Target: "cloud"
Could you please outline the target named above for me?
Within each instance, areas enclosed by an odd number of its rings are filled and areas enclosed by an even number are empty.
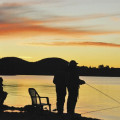
[[[0,30],[0,35],[10,35],[12,36],[20,34],[26,36],[31,33],[31,35],[46,35],[44,34],[49,35],[62,35],[70,37],[78,37],[86,35],[96,35],[111,34],[117,33],[118,35],[120,32],[118,31],[100,31],[84,30],[78,30],[71,28],[63,28],[55,27],[57,28],[53,27],[49,27],[41,25],[42,21],[28,21],[28,23],[24,22],[26,23],[14,24],[0,24],[1,29]],[[40,25],[35,25],[38,24]]]
[[[14,18],[13,17],[12,22],[8,21],[0,22],[0,35],[12,36],[21,34],[19,35],[22,36],[28,36],[28,34],[35,35],[62,35],[70,37],[78,37],[88,35],[99,35],[116,34],[120,34],[120,31],[106,31],[92,30],[88,30],[85,28],[91,28],[95,26],[82,27],[82,30],[78,30],[78,28],[74,27],[66,27],[68,28],[62,27],[56,27],[48,26],[44,23],[46,23],[50,21],[38,20],[33,20],[28,18],[24,18],[20,17],[22,18]]]
[[[116,47],[120,48],[120,44],[111,43],[99,42],[48,42],[50,43],[46,42],[48,43],[42,42],[38,43],[26,43],[26,45],[39,46],[93,46],[106,47]]]
[[[25,15],[23,14],[27,12],[29,13],[35,11],[35,14],[40,13],[40,9],[41,11],[40,7],[38,10],[34,10],[36,9],[32,6],[35,5],[37,5],[37,7],[41,5],[43,4],[41,3],[46,3],[50,4],[51,2],[50,0],[50,2],[47,0],[43,1],[39,1],[29,2],[16,2],[10,3],[12,2],[8,2],[1,4],[0,5],[0,17],[1,15],[0,20],[1,18],[3,19],[6,21],[11,22],[11,19],[14,18],[20,18],[21,15]],[[41,19],[45,21],[44,22],[52,23],[57,22],[68,22],[83,21],[92,19],[96,19],[100,18],[109,17],[120,16],[120,13],[110,14],[106,14],[100,13],[102,14],[97,14],[85,15],[76,17],[74,16],[75,17],[71,16],[57,16],[50,14],[46,15],[48,16],[46,20],[46,17],[42,14],[44,16],[42,16],[43,18]],[[57,4],[58,1],[57,0],[53,0],[55,1],[51,3],[54,3],[56,1]],[[39,16],[36,16],[36,20],[38,17]],[[42,13],[45,12],[46,11],[42,11]],[[48,10],[47,12],[49,12]],[[5,17],[6,16],[8,17]],[[10,19],[7,19],[8,18]]]
[[[85,15],[77,17],[73,17],[67,16],[68,17],[62,16],[63,17],[55,16],[53,17],[55,18],[48,20],[45,21],[52,22],[68,22],[79,21],[83,21],[95,19],[99,19],[107,17],[111,17],[120,16],[120,13],[110,14],[104,14],[100,13],[102,14],[95,14]]]
[[[18,36],[22,37],[21,36],[25,37],[45,35],[48,36],[64,36],[70,38],[79,38],[84,36],[93,35],[101,35],[116,34],[120,34],[120,31],[108,31],[86,30],[78,30],[74,28],[71,27],[71,28],[52,27],[47,26],[43,25],[44,21],[23,19],[21,19],[19,23],[4,23],[0,24],[0,36],[9,36],[14,37]]]
[[[15,23],[20,21],[23,15],[24,17],[25,13],[27,13],[31,11],[31,8],[28,7],[27,3],[2,3],[4,4],[0,4],[0,24],[2,24],[7,23],[5,24],[11,23]]]
[[[0,36],[9,36],[14,37],[19,36],[28,37],[28,35],[31,36],[50,35],[54,36],[54,35],[70,37],[75,37],[79,38],[82,36],[95,35],[99,35],[116,34],[120,34],[120,31],[106,31],[92,30],[92,27],[94,26],[83,27],[85,26],[79,27],[79,31],[77,27],[70,27],[65,28],[64,25],[65,24],[61,24],[64,26],[58,27],[54,27],[55,23],[58,22],[58,23],[65,22],[63,23],[69,22],[73,22],[74,25],[75,21],[83,21],[91,19],[101,18],[106,17],[116,16],[120,15],[120,14],[99,14],[89,15],[76,17],[70,16],[72,17],[62,17],[51,15],[47,17],[41,15],[41,18],[34,18],[31,14],[31,16],[28,15],[27,17],[26,12],[30,13],[33,12],[31,7],[29,6],[32,6],[32,2],[21,3],[17,2],[18,3],[6,3],[0,4]],[[34,4],[38,3],[37,2],[33,3]],[[47,0],[45,1],[46,3],[47,1]],[[43,1],[39,1],[42,2],[44,2]],[[39,12],[39,11],[40,10],[36,11]],[[67,25],[69,26],[69,24]],[[90,30],[87,30],[88,29]]]
[[[35,0],[37,1],[31,1],[27,2],[29,1],[23,2],[7,2],[0,4],[0,16],[3,12],[4,15],[4,13],[8,15],[9,15],[12,10],[12,14],[14,14],[18,11],[24,13],[22,12],[31,11],[31,12],[34,11],[35,7],[34,9],[33,5],[38,5],[37,6],[37,8],[39,4],[39,9],[35,9],[38,11],[35,11],[37,15],[37,12],[41,13],[40,12],[40,6],[44,4],[51,4],[61,2],[57,0],[50,1],[46,0],[39,0],[41,1]],[[65,15],[67,16],[61,16],[61,17],[53,15],[50,13],[48,16],[51,18],[46,20],[46,19],[42,18],[45,20],[43,21],[50,22],[66,22],[79,21],[83,21],[91,19],[95,19],[107,17],[118,16],[120,16],[120,13],[108,14],[100,13],[102,14],[97,14],[85,15],[76,17],[74,16],[75,17],[71,16],[72,17]],[[18,14],[16,14],[16,16],[13,17],[17,17],[20,15]],[[48,13],[50,12],[46,9],[46,10]]]
[[[26,5],[22,3],[16,3],[18,2],[14,3],[6,3],[0,4],[0,10],[3,10],[16,8],[21,7]]]

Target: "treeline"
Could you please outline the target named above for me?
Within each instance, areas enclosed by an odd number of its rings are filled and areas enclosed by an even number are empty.
[[[120,77],[120,68],[116,68],[112,67],[110,68],[109,66],[99,65],[98,68],[94,67],[92,67],[82,66],[78,67],[79,74],[83,76],[107,76],[116,77]]]

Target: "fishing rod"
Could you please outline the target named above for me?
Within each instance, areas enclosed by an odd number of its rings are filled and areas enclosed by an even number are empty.
[[[118,101],[112,97],[103,92],[96,88],[86,83],[86,85],[87,85],[92,88],[101,93],[107,97],[111,99],[119,104],[120,104],[120,102]]]

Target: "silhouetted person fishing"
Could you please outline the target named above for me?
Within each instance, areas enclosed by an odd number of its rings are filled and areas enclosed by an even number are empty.
[[[70,115],[74,114],[75,110],[75,108],[79,92],[79,86],[86,83],[85,82],[85,81],[79,79],[79,74],[77,69],[77,65],[76,61],[72,60],[71,60],[68,67],[68,75],[67,84],[68,94],[67,109],[67,113],[72,114]]]
[[[77,63],[74,60],[70,61],[70,62],[66,70],[61,71],[57,72],[56,73],[54,77],[53,83],[55,84],[56,90],[57,101],[56,106],[57,104],[57,110],[59,114],[62,114],[63,112],[64,105],[66,93],[66,87],[68,90],[68,94],[67,109],[67,113],[74,114],[74,112],[77,100],[79,88],[80,84],[81,85],[86,83],[84,81],[79,79],[79,76],[77,68]]]
[[[3,80],[1,76],[0,78],[0,106],[2,106],[4,102],[4,101],[6,98],[8,93],[3,91]]]

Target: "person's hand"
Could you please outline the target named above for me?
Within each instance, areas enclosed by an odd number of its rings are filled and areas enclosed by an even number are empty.
[[[86,81],[82,80],[82,84],[85,84],[85,82]]]
[[[79,83],[80,85],[85,84],[85,81],[80,79]]]

